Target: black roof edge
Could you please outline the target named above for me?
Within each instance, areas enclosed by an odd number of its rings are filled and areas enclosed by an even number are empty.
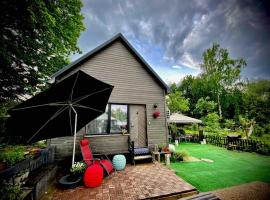
[[[146,68],[146,69],[153,77],[165,90],[166,94],[170,92],[170,88],[167,85],[160,77],[145,60],[135,49],[121,33],[119,33],[113,36],[113,37],[95,48],[82,56],[74,61],[68,65],[64,67],[55,73],[51,76],[51,79],[57,79],[62,77],[66,74],[73,70],[75,68],[80,64],[84,62],[91,56],[97,53],[107,46],[111,44],[118,39],[122,39],[123,40],[125,45],[137,58]]]

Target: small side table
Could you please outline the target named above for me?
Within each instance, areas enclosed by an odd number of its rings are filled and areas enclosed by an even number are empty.
[[[157,152],[153,151],[152,154],[152,160],[155,161],[156,159],[156,155],[159,163],[160,161],[160,152]]]
[[[121,170],[125,169],[126,163],[126,159],[124,155],[118,154],[120,155],[115,155],[113,158],[113,162],[112,160],[114,168],[119,171],[120,170]]]

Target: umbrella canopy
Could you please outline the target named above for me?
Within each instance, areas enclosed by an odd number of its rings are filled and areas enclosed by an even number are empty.
[[[79,71],[60,82],[52,86],[45,91],[22,103],[11,110],[10,111],[11,118],[8,122],[8,128],[11,135],[22,136],[23,140],[28,143],[51,138],[65,136],[72,136],[79,130],[92,120],[104,113],[111,93],[113,88],[113,86],[98,80],[81,71]]]
[[[202,123],[202,121],[197,119],[193,118],[177,113],[173,113],[168,120],[168,123],[186,124],[201,123]]]

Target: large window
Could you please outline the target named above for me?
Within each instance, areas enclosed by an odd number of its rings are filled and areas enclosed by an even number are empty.
[[[88,124],[87,134],[93,135],[98,134],[114,134],[121,133],[127,131],[128,131],[128,105],[122,104],[108,104],[106,108],[106,112]]]

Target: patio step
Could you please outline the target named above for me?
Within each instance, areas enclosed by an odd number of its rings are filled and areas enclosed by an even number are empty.
[[[189,197],[178,199],[181,200],[221,200],[212,193],[199,193],[199,194]]]

